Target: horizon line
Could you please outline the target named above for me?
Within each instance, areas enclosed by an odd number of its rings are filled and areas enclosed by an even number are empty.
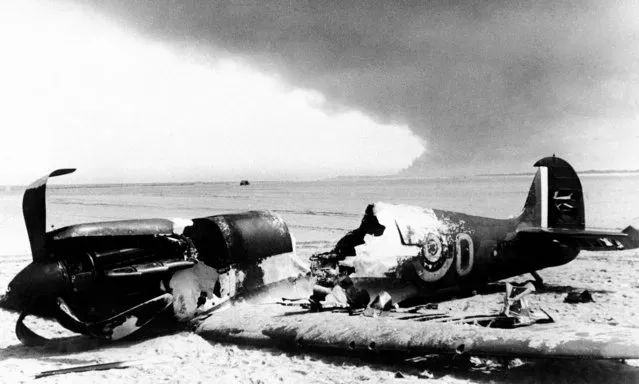
[[[529,176],[534,175],[534,171],[528,172],[485,173],[466,175],[462,174],[454,176],[442,176],[402,175],[395,174],[387,175],[353,175],[339,176],[311,179],[279,179],[269,180],[259,179],[251,181],[247,180],[251,183],[303,182],[333,181],[361,179],[392,179],[396,180],[403,179],[454,179],[474,177],[498,177],[521,176]],[[108,188],[108,187],[128,185],[133,186],[147,186],[212,184],[235,183],[239,186],[240,181],[247,179],[239,179],[237,180],[197,181],[171,181],[149,182],[124,182],[120,183],[116,182],[94,183],[58,184],[48,186],[52,188],[61,189],[79,187]],[[639,169],[610,169],[604,170],[590,169],[583,171],[576,171],[577,175],[608,174],[630,174],[639,173]],[[20,189],[25,188],[29,185],[6,184],[8,185],[0,185],[1,189]]]

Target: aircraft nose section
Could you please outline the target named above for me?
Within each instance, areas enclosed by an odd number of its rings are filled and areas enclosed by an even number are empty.
[[[56,297],[63,293],[67,286],[67,278],[63,266],[58,262],[53,261],[51,262],[33,262],[26,267],[15,276],[8,286],[7,293],[3,298],[2,306],[6,308],[21,311],[27,310],[26,306],[30,305],[40,298],[51,298]]]

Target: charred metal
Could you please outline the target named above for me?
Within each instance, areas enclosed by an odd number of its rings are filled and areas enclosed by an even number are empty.
[[[23,209],[34,260],[10,282],[7,293],[0,302],[3,308],[22,312],[15,330],[19,338],[29,345],[42,341],[22,323],[28,314],[54,319],[71,331],[107,339],[117,339],[129,335],[165,311],[174,302],[175,286],[171,281],[178,271],[190,270],[200,263],[220,275],[230,275],[241,271],[245,279],[233,279],[234,287],[226,287],[226,294],[235,293],[265,284],[260,264],[265,259],[275,255],[293,252],[292,238],[284,221],[275,214],[267,211],[253,211],[185,220],[151,219],[88,223],[69,226],[46,233],[46,209],[45,198],[47,177],[43,177],[27,188],[23,201]],[[219,280],[216,292],[197,292],[202,296],[221,295]],[[61,170],[51,173],[49,177],[67,174],[74,170]]]

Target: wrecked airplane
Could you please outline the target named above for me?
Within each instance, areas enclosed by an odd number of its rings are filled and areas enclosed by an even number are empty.
[[[107,340],[117,340],[132,334],[155,318],[167,315],[189,323],[197,333],[208,339],[234,342],[375,351],[388,350],[419,354],[438,353],[517,356],[582,357],[606,359],[639,358],[639,335],[636,329],[598,325],[573,327],[554,323],[549,316],[528,307],[522,297],[543,284],[537,270],[569,263],[583,250],[619,250],[639,247],[632,228],[624,233],[585,230],[584,196],[578,176],[567,162],[553,156],[534,163],[538,168],[521,216],[502,220],[410,206],[378,203],[368,206],[360,227],[346,234],[332,250],[312,256],[310,268],[296,258],[293,239],[281,217],[264,210],[186,220],[159,219],[80,224],[45,233],[45,192],[47,176],[31,185],[24,194],[23,208],[34,260],[13,279],[0,305],[21,312],[15,330],[22,343],[36,345],[47,342],[22,323],[27,314],[51,318],[72,331]],[[395,304],[450,288],[475,289],[487,283],[526,273],[534,274],[536,282],[509,288],[500,313],[475,315],[422,312],[421,308],[401,309]],[[59,170],[48,176],[59,176],[73,170]]]
[[[417,295],[431,294],[443,289],[458,288],[470,291],[499,280],[528,273],[532,275],[538,288],[544,285],[537,271],[545,268],[563,265],[575,259],[582,250],[612,251],[639,247],[639,241],[633,236],[635,229],[629,226],[622,232],[593,231],[586,229],[583,191],[577,174],[565,160],[552,156],[540,160],[534,164],[538,169],[535,175],[521,214],[510,219],[495,219],[420,207],[379,203],[369,205],[359,228],[348,233],[328,252],[317,254],[313,258],[315,268],[324,278],[321,283],[327,287],[335,286],[340,278],[348,276],[354,284],[374,295],[372,291],[381,289],[390,292],[396,303]]]

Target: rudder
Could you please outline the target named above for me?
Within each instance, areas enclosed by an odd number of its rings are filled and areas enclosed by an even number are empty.
[[[534,165],[538,167],[519,221],[526,226],[546,228],[565,229],[585,229],[585,214],[582,187],[579,179],[572,166],[564,160],[554,156],[538,160]]]

